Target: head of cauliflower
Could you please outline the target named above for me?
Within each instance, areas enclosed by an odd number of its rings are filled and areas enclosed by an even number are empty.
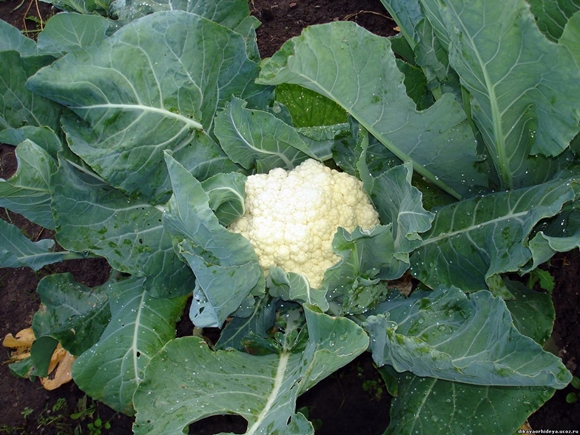
[[[331,169],[316,160],[308,159],[291,171],[279,168],[271,170],[268,174],[259,174],[248,177],[246,183],[245,214],[230,225],[229,229],[233,232],[239,233],[249,240],[256,252],[261,266],[266,274],[271,266],[279,266],[287,272],[302,273],[308,280],[311,286],[316,288],[320,286],[325,270],[341,259],[332,251],[332,241],[338,227],[342,227],[351,232],[359,225],[364,229],[371,229],[379,224],[378,216],[363,188],[362,182],[353,176]]]

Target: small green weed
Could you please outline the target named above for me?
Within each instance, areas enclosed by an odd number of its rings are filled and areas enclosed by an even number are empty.
[[[364,379],[362,385],[363,390],[368,393],[372,396],[372,400],[381,400],[385,392],[383,380],[371,379],[366,378],[363,368],[360,363],[357,363],[356,368],[358,378]]]
[[[4,424],[0,426],[0,434],[24,434],[24,427],[18,426],[11,426]]]
[[[45,427],[55,428],[64,434],[70,433],[70,425],[67,414],[68,404],[65,398],[59,398],[52,408],[46,408],[38,417],[37,421],[38,425],[38,429]]]
[[[100,418],[96,418],[93,423],[88,423],[87,426],[90,432],[88,433],[91,435],[101,435],[103,429],[107,430],[111,428],[111,424],[108,421],[103,423],[103,422]]]
[[[21,414],[25,420],[35,411],[32,408],[26,407],[21,411]]]
[[[532,289],[537,282],[541,288],[551,294],[554,288],[555,284],[554,277],[548,271],[538,268],[530,271],[527,286]]]
[[[77,401],[76,412],[70,415],[71,419],[81,422],[85,420],[92,420],[87,423],[86,427],[89,432],[88,435],[102,435],[104,430],[108,430],[112,427],[109,421],[103,421],[97,414],[95,417],[96,407],[95,403],[91,398],[90,401],[86,395]],[[85,435],[87,432],[83,432],[80,423],[75,430],[74,435]]]
[[[77,403],[73,413],[71,410],[65,398],[59,398],[52,407],[47,407],[40,413],[36,419],[36,429],[38,430],[50,428],[51,433],[55,431],[59,435],[101,435],[105,434],[107,430],[111,429],[111,423],[108,421],[103,421],[98,414],[95,402],[84,395]],[[0,434],[11,434],[28,435],[26,424],[16,426],[12,426],[4,424],[0,426]],[[23,417],[25,422],[34,418],[34,409],[26,406],[20,413]]]
[[[572,404],[577,402],[580,398],[580,378],[576,376],[574,376],[572,380],[570,385],[574,388],[579,391],[572,392],[568,394],[567,393],[566,399],[567,403]]]
[[[373,379],[368,379],[364,381],[362,386],[364,391],[372,395],[372,400],[379,400],[383,397],[384,391],[383,384],[382,386],[382,381],[378,381]]]
[[[0,434],[6,433],[7,434],[17,434],[24,435],[26,430],[23,425],[15,426],[11,426],[6,424],[0,425]],[[35,410],[29,407],[25,407],[20,413],[23,417],[26,422],[27,419]]]

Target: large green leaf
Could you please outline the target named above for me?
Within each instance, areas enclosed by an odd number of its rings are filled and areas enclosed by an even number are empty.
[[[194,295],[190,316],[195,325],[199,327],[216,326],[220,328],[228,316],[235,312],[246,299],[252,299],[251,293],[264,294],[264,278],[255,252],[249,241],[239,234],[232,233],[220,224],[209,203],[210,199],[200,183],[182,166],[170,156],[166,154],[166,161],[173,188],[173,194],[163,215],[163,224],[174,239],[180,254],[186,260],[196,276]]]
[[[580,247],[580,216],[578,212],[578,203],[576,202],[564,208],[563,212],[553,218],[540,227],[540,230],[530,242],[530,247],[534,256],[534,267],[547,261],[557,252],[567,252]],[[530,269],[534,268],[530,265]]]
[[[328,269],[328,273],[325,273],[325,281],[334,273],[330,272],[344,268],[350,269],[350,276],[362,276],[369,279],[377,277],[384,280],[400,278],[400,275],[395,272],[398,268],[392,264],[393,260],[394,244],[391,225],[379,225],[367,230],[357,227],[350,233],[340,226],[337,230],[332,241],[333,250],[342,260]],[[337,284],[342,280],[338,279]]]
[[[76,356],[81,354],[98,342],[101,335],[110,321],[111,315],[107,293],[108,284],[92,288],[87,287],[75,281],[70,273],[50,275],[42,279],[37,288],[37,292],[40,296],[43,307],[35,315],[33,321],[33,329],[37,338],[48,336],[58,341],[67,351]]]
[[[334,147],[332,156],[335,162],[343,171],[360,179],[366,182],[365,190],[370,193],[367,189],[370,178],[379,176],[384,172],[390,169],[401,165],[401,161],[380,142],[370,134],[356,122],[351,122],[342,125],[348,128],[348,134],[338,141]]]
[[[543,387],[502,387],[470,385],[430,378],[419,377],[407,372],[395,375],[398,382],[398,394],[391,405],[390,416],[390,423],[385,435],[440,435],[476,433],[482,435],[513,434],[526,421],[527,417],[552,396],[554,390]]]
[[[44,2],[52,4],[58,8],[64,10],[77,12],[83,14],[90,14],[94,13],[105,14],[110,10],[110,7],[114,0],[47,0]]]
[[[174,435],[181,434],[190,423],[213,415],[227,413],[240,415],[248,421],[247,435],[266,434],[289,434],[304,435],[315,434],[312,426],[301,413],[294,412],[297,397],[334,371],[348,363],[365,350],[369,339],[355,323],[345,318],[334,318],[305,308],[309,338],[305,349],[300,352],[284,348],[279,353],[260,356],[254,356],[237,351],[213,351],[198,337],[182,338],[169,342],[153,360],[146,370],[145,378],[134,396],[137,415],[134,430],[136,434],[153,434]]]
[[[53,338],[49,336],[42,336],[35,339],[30,348],[30,358],[31,368],[34,370],[28,375],[43,377],[48,376],[48,372],[52,356],[58,345],[58,342]]]
[[[0,219],[0,268],[12,268],[29,267],[36,271],[46,265],[62,261],[66,253],[60,252],[52,252],[55,245],[54,240],[48,239],[33,242],[22,233],[19,228]]]
[[[246,48],[249,58],[257,62],[260,62],[260,55],[257,44],[257,38],[255,29],[260,26],[259,20],[250,14],[250,4],[245,0],[214,0],[210,1],[204,0],[148,0],[145,2],[137,2],[134,0],[130,0],[132,5],[141,8],[144,4],[146,8],[156,2],[152,9],[161,10],[182,10],[202,16],[228,28],[238,33],[243,36],[246,42]]]
[[[288,125],[271,114],[264,111],[247,109],[244,101],[234,97],[216,117],[215,124],[215,133],[219,140],[221,146],[232,160],[247,169],[252,169],[257,167],[260,172],[268,172],[272,169],[280,167],[291,170],[310,157],[315,158],[294,128]]]
[[[48,229],[54,229],[55,225],[51,208],[51,176],[56,171],[57,165],[55,159],[46,151],[30,140],[26,140],[16,148],[16,156],[18,164],[17,172],[8,180],[0,179],[0,207],[4,207],[16,213],[22,214],[31,221]]]
[[[77,356],[84,352],[96,343],[107,325],[111,317],[106,291],[108,284],[93,288],[89,288],[75,281],[72,275],[67,273],[50,275],[42,279],[37,288],[37,292],[40,296],[42,304],[33,319],[32,323],[35,339],[30,352],[30,362],[33,367],[34,375],[44,377],[48,375],[48,370],[56,347],[60,343],[62,347],[73,355]]]
[[[315,155],[317,160],[322,161],[326,161],[333,158],[333,152],[338,145],[347,141],[352,134],[349,123],[340,123],[340,124],[295,128],[301,137],[306,143],[311,152]],[[305,87],[300,89],[308,91]],[[381,145],[382,149],[387,149]]]
[[[47,126],[54,131],[58,131],[58,120],[62,109],[56,104],[44,98],[29,91],[25,85],[26,81],[41,68],[50,63],[55,59],[49,56],[39,56],[23,57],[16,51],[0,51],[0,131],[9,128],[17,128],[28,125],[37,126]]]
[[[414,49],[416,43],[418,42],[415,36],[415,29],[417,25],[424,17],[420,4],[418,0],[381,0],[381,2],[396,22],[402,34],[412,49]]]
[[[83,50],[70,53],[30,79],[28,85],[33,91],[68,107],[87,123],[69,123],[69,134],[83,137],[88,133],[76,131],[89,128],[97,140],[72,142],[71,149],[80,156],[102,177],[112,185],[131,195],[140,194],[158,201],[166,201],[165,191],[158,192],[159,187],[167,182],[167,172],[163,160],[163,150],[181,151],[185,160],[191,160],[190,154],[196,154],[195,130],[212,131],[215,112],[235,95],[246,99],[262,95],[266,88],[253,84],[259,67],[247,58],[242,36],[216,23],[196,15],[181,11],[169,11],[146,16],[125,26],[108,38]]]
[[[244,21],[246,21],[250,13],[249,5],[246,0],[214,0],[210,1],[204,0],[170,0],[168,3],[170,8],[184,10],[204,17],[216,22],[233,30],[240,27]]]
[[[460,76],[462,84],[471,94],[472,115],[482,135],[502,188],[509,189],[544,182],[558,169],[558,162],[545,157],[537,158],[536,154],[551,157],[560,155],[578,131],[580,116],[580,102],[575,98],[580,72],[566,48],[548,41],[537,28],[535,19],[524,0],[511,1],[495,0],[447,0],[440,2],[433,0],[423,0],[427,17],[439,31],[439,36],[447,37],[450,63]]]
[[[443,207],[437,211],[431,230],[424,234],[422,245],[411,255],[411,270],[418,279],[433,288],[441,284],[454,285],[466,291],[471,291],[488,288],[501,293],[504,286],[498,278],[500,273],[520,271],[532,257],[528,244],[531,231],[540,220],[554,216],[559,213],[563,205],[576,198],[577,180],[556,180],[541,185],[472,198]]]
[[[113,22],[106,19],[98,15],[85,15],[73,13],[59,13],[50,18],[45,27],[38,37],[38,50],[43,53],[55,55],[59,57],[65,53],[86,47],[101,41],[106,38],[106,35],[114,25]]]
[[[566,25],[564,31],[559,40],[559,44],[564,46],[568,48],[572,55],[575,61],[578,68],[580,68],[580,12],[576,12],[570,19]]]
[[[327,298],[332,301],[333,311],[336,315],[357,314],[365,312],[372,308],[385,299],[387,289],[381,279],[395,279],[400,277],[409,265],[398,261],[394,257],[394,244],[391,225],[376,225],[372,230],[363,230],[358,226],[351,234],[343,228],[338,228],[332,242],[333,251],[342,259],[326,270],[321,287],[328,292]]]
[[[75,170],[65,161],[61,159],[61,166],[55,175],[53,181],[54,192],[53,205],[57,227],[57,239],[64,248],[79,252],[88,250],[106,258],[114,269],[131,274],[148,277],[147,284],[154,296],[182,295],[190,292],[194,283],[194,277],[187,265],[179,259],[174,251],[171,238],[162,225],[162,212],[149,204],[137,199],[132,199],[102,182],[99,178],[87,173]]]
[[[52,157],[56,160],[58,152],[62,149],[62,143],[58,135],[51,129],[45,126],[24,126],[19,128],[10,128],[0,132],[0,142],[5,144],[17,146],[28,139],[33,142],[47,152]]]
[[[197,178],[201,180],[222,173],[228,173],[242,169],[232,162],[209,135],[202,131],[195,131],[190,138],[190,142],[181,148],[174,150],[173,156],[179,160],[182,165]],[[63,129],[66,134],[67,141],[71,149],[77,152],[81,149],[93,149],[98,146],[101,139],[90,127],[75,116],[65,115],[61,119]],[[145,188],[152,198],[149,202],[165,202],[171,194],[171,184],[168,174],[160,169],[156,171],[161,176]],[[147,184],[150,180],[143,179],[143,174],[139,171],[125,174],[123,183],[127,185],[140,183]],[[70,155],[66,158],[75,158]],[[86,162],[81,164],[86,167]]]
[[[529,247],[532,253],[533,261],[524,271],[527,272],[536,268],[541,264],[546,262],[557,252],[568,252],[580,246],[580,217],[578,214],[576,202],[564,207],[562,212],[553,218],[544,222],[538,227],[538,231],[529,243]]]
[[[422,67],[430,87],[438,86],[442,86],[441,91],[453,91],[457,95],[461,93],[458,91],[459,85],[459,79],[456,74],[451,68],[449,64],[448,54],[442,46],[437,37],[433,28],[427,20],[424,19],[420,21],[415,29],[419,42],[415,48],[416,60],[417,64]],[[434,88],[433,93],[437,92]]]
[[[347,122],[347,115],[345,111],[334,102],[323,96],[315,92],[297,85],[283,84],[276,87],[276,100],[287,107],[292,117],[293,124],[296,128],[339,124]]]
[[[210,207],[214,212],[219,221],[222,226],[227,226],[245,214],[245,184],[247,177],[239,173],[218,173],[202,182],[202,188],[207,193]]]
[[[431,292],[415,291],[408,299],[397,294],[376,309],[376,315],[369,316],[364,325],[370,336],[374,361],[380,366],[387,364],[393,366],[398,372],[409,371],[417,375],[477,385],[516,386],[546,386],[563,389],[571,380],[571,374],[557,357],[544,351],[538,343],[519,333],[513,324],[511,315],[502,299],[491,295],[489,291],[479,291],[468,296],[456,287],[447,288],[442,286]]]
[[[220,333],[220,337],[218,341],[215,345],[215,349],[219,349],[224,350],[230,348],[236,349],[242,351],[246,350],[244,341],[250,337],[257,337],[268,338],[268,332],[274,325],[280,301],[266,298],[262,298],[255,304],[253,312],[246,318],[234,317],[228,322]]]
[[[117,411],[130,415],[134,413],[133,404],[133,394],[143,378],[145,368],[166,342],[175,337],[175,324],[182,312],[186,301],[186,297],[170,298],[153,298],[145,289],[144,278],[132,277],[123,281],[119,281],[108,284],[107,289],[112,319],[97,343],[77,358],[73,366],[73,378],[78,386],[90,396],[103,402]]]
[[[512,282],[508,281],[507,284],[508,289],[514,298],[506,301],[506,305],[510,312],[515,326],[521,334],[528,336],[538,343],[543,346],[551,336],[555,318],[555,311],[550,294],[534,291],[528,288],[523,284],[517,281]]]
[[[395,19],[402,33],[413,52],[413,58],[406,60],[416,62],[423,70],[430,89],[439,98],[443,92],[453,91],[458,95],[459,79],[450,67],[447,53],[440,42],[432,25],[424,16],[419,0],[381,0],[381,2]]]
[[[350,22],[337,22],[305,29],[301,36],[291,39],[271,58],[264,61],[258,82],[266,84],[294,83],[316,91],[338,103],[367,130],[403,161],[412,161],[416,171],[454,196],[459,197],[468,193],[472,185],[487,185],[486,177],[477,171],[477,158],[475,154],[475,141],[463,111],[452,96],[444,96],[426,111],[417,111],[415,104],[406,94],[403,75],[399,70],[388,40],[372,34]]]
[[[408,254],[415,248],[421,244],[421,234],[430,228],[434,215],[423,208],[422,199],[422,194],[418,189],[411,185],[412,169],[408,163],[391,169],[372,180],[369,190],[372,201],[376,206],[383,222],[391,222],[393,226],[393,234],[396,257],[408,263]]]
[[[394,254],[397,259],[408,263],[408,254],[415,248],[421,244],[421,234],[430,228],[434,215],[423,208],[421,192],[411,184],[413,171],[410,162],[389,169],[374,176],[367,162],[368,142],[366,132],[361,132],[362,138],[361,142],[362,152],[356,165],[366,191],[374,204],[379,214],[381,222],[393,224]]]
[[[326,297],[326,289],[319,289],[311,287],[309,281],[303,274],[291,272],[285,272],[282,268],[275,266],[270,267],[267,279],[267,284],[270,295],[276,297],[280,297],[284,300],[289,301],[295,301],[301,303],[305,303],[317,307],[323,311],[327,311],[329,307]]]
[[[580,9],[580,3],[576,0],[528,0],[532,13],[535,15],[539,29],[548,37],[553,41],[557,41],[561,37],[565,27],[570,17]]]
[[[18,52],[23,56],[29,56],[37,54],[36,45],[32,39],[27,37],[15,27],[9,24],[5,20],[0,20],[0,51],[6,51],[13,50]]]
[[[416,66],[397,58],[397,65],[400,71],[404,74],[405,78],[404,82],[407,94],[415,103],[418,110],[424,110],[434,103],[432,92],[428,87],[428,82],[422,70]]]
[[[249,11],[248,2],[244,0],[214,0],[210,1],[204,0],[147,0],[143,1],[131,0],[126,0],[122,2],[114,2],[112,5],[112,10],[120,19],[131,20],[156,12],[172,10],[181,10],[195,14],[216,22],[233,30],[241,24],[249,15]]]

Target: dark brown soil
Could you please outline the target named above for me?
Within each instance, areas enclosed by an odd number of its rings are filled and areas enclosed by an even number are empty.
[[[257,30],[259,50],[263,58],[272,56],[285,41],[300,34],[302,29],[310,25],[319,24],[335,21],[353,21],[373,32],[382,36],[389,36],[395,34],[394,28],[396,25],[378,0],[367,0],[354,2],[349,0],[282,0],[278,1],[250,0],[250,6],[253,14],[262,22],[262,26]]]
[[[44,24],[56,11],[51,4],[33,0],[7,0],[0,3],[0,18],[17,28],[21,29],[24,34],[34,39],[36,34],[43,28]]]
[[[558,255],[551,260],[549,270],[554,277],[556,285],[553,294],[553,301],[556,312],[556,318],[552,335],[564,363],[575,376],[580,377],[580,290],[580,253],[577,249],[570,252]],[[558,390],[550,401],[530,417],[531,426],[536,429],[573,430],[580,431],[580,401],[573,404],[566,403],[566,396],[571,393],[580,393],[580,392],[571,386],[562,390]]]
[[[12,376],[5,364],[0,367],[0,433],[17,434],[88,434],[87,425],[99,417],[111,424],[111,430],[103,430],[105,434],[125,435],[131,433],[132,419],[116,413],[105,405],[97,403],[94,412],[82,421],[70,419],[70,414],[78,411],[78,403],[86,397],[72,382],[52,392],[45,391],[40,385]],[[298,408],[308,409],[309,417],[315,424],[317,434],[382,434],[388,423],[389,399],[368,355],[363,355],[354,363],[334,374],[299,399]],[[382,36],[393,35],[395,25],[378,0],[363,0],[355,2],[347,0],[249,0],[252,13],[264,23],[258,30],[258,44],[262,57],[270,57],[288,38],[298,35],[305,26],[339,20],[351,20]],[[38,308],[39,300],[35,290],[39,280],[47,274],[70,271],[78,281],[90,286],[99,285],[108,278],[109,268],[104,260],[84,260],[46,267],[36,273],[28,269],[0,269],[0,338],[30,326],[32,317]],[[557,279],[553,297],[557,315],[554,331],[554,338],[564,362],[575,375],[579,376],[580,349],[578,327],[580,316],[580,253],[575,251],[558,257],[551,262],[550,271]],[[568,404],[565,399],[567,393],[575,391],[571,387],[556,393],[550,401],[530,418],[531,428],[556,430],[580,429],[580,404]],[[20,4],[20,0],[0,1],[0,18],[26,31],[29,36],[34,36],[41,20],[24,19],[29,16],[40,17],[45,20],[54,12],[50,5],[27,0]],[[241,418],[227,416],[208,419],[192,425],[189,432],[203,435],[223,432],[244,433],[245,425]],[[0,209],[0,218],[16,223],[27,235],[35,240],[53,236],[50,232],[31,224],[20,216]],[[12,147],[0,144],[0,178],[8,178],[17,169]],[[177,325],[179,335],[191,330],[191,324],[187,318]],[[60,410],[52,409],[62,403],[67,400]],[[0,360],[4,360],[8,353],[3,353]]]

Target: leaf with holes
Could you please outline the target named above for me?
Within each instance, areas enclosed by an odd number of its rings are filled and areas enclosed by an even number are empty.
[[[71,144],[72,150],[81,157],[102,177],[114,186],[131,195],[140,194],[154,201],[166,201],[167,191],[158,191],[158,186],[164,185],[168,176],[163,161],[163,151],[168,150],[194,153],[196,148],[195,131],[213,129],[214,114],[233,94],[247,99],[259,98],[266,88],[252,83],[259,67],[247,57],[242,36],[216,23],[196,15],[180,11],[168,11],[147,16],[126,25],[110,37],[81,51],[72,52],[38,73],[28,81],[28,87],[38,94],[66,106],[85,122],[68,126],[79,136],[78,129],[90,128],[98,140],[88,142],[78,141]]]
[[[260,356],[254,356],[234,350],[212,351],[202,339],[195,337],[185,337],[169,342],[151,362],[146,370],[145,377],[135,395],[136,421],[134,427],[135,434],[181,435],[188,424],[212,415],[224,413],[238,414],[248,421],[247,435],[279,433],[307,435],[314,434],[313,427],[302,414],[295,411],[297,397],[336,370],[351,361],[367,348],[368,338],[360,327],[346,318],[336,318],[305,308],[309,339],[304,351],[293,350],[285,347],[278,353]]]
[[[186,297],[170,298],[153,298],[144,288],[145,278],[133,278],[110,283],[107,289],[111,313],[111,320],[98,342],[79,357],[73,367],[73,379],[80,388],[92,397],[102,401],[115,410],[129,415],[133,414],[133,394],[143,378],[144,370],[153,356],[171,339],[175,336],[175,323],[181,314],[186,301]]]

